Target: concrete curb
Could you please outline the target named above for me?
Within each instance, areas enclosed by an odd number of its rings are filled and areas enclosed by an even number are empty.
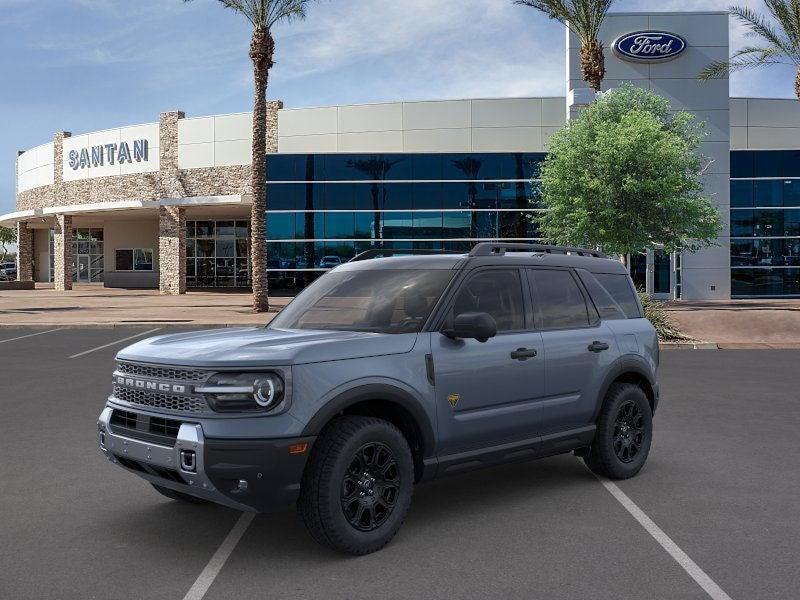
[[[660,347],[663,349],[678,349],[701,350],[716,350],[720,349],[720,345],[714,342],[696,341],[682,341],[680,342],[659,342]]]

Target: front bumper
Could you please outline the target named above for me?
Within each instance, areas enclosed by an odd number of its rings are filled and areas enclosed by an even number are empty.
[[[182,422],[172,447],[115,433],[111,418],[114,408],[106,406],[98,420],[98,444],[108,460],[152,483],[243,511],[264,512],[293,503],[299,495],[300,481],[315,437],[268,439],[250,439],[206,438],[201,423]],[[305,446],[303,453],[296,451]]]

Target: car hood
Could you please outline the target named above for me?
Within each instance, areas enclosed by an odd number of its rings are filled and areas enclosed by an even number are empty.
[[[262,327],[247,328],[227,328],[156,336],[140,341],[121,350],[117,356],[118,360],[174,365],[222,367],[250,367],[301,364],[405,353],[412,350],[417,334],[384,334],[360,332],[270,329]]]

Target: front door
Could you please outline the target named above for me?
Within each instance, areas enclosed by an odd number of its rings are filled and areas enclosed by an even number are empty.
[[[544,369],[541,334],[533,331],[522,283],[522,273],[517,268],[484,268],[469,274],[456,291],[448,309],[445,324],[450,323],[459,314],[467,312],[486,312],[497,322],[497,335],[483,343],[473,339],[451,339],[438,332],[433,332],[431,342],[435,373],[435,384],[440,446],[440,456],[505,442],[533,438],[539,433],[538,402],[544,394]]]

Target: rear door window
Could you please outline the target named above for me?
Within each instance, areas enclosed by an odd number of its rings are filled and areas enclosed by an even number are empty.
[[[641,312],[638,301],[635,295],[629,276],[625,274],[613,274],[595,273],[594,276],[622,309],[628,318],[641,318]]]
[[[615,320],[626,319],[627,317],[624,311],[610,294],[597,280],[592,274],[582,269],[577,271],[578,275],[589,294],[601,318],[605,320]]]
[[[590,326],[590,317],[584,296],[570,271],[564,270],[538,269],[529,269],[528,272],[531,283],[538,329],[559,329],[582,328]]]

